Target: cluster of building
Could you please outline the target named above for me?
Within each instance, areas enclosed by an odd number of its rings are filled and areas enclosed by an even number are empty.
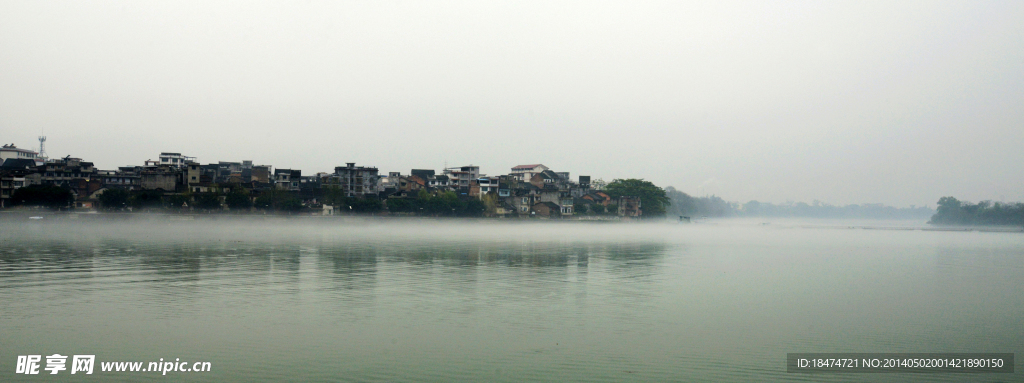
[[[345,197],[379,199],[386,210],[388,200],[419,197],[421,190],[430,193],[454,192],[459,198],[488,200],[487,215],[561,218],[580,214],[579,209],[626,217],[640,217],[642,212],[639,198],[627,196],[613,198],[603,191],[604,182],[584,175],[572,181],[568,172],[557,172],[540,163],[512,167],[510,173],[494,176],[482,174],[479,166],[471,165],[445,168],[438,172],[432,169],[411,169],[407,175],[397,172],[380,173],[376,167],[358,166],[353,163],[335,167],[333,171],[304,175],[300,169],[273,168],[269,165],[255,165],[252,161],[200,163],[193,157],[171,152],[160,153],[157,160],[146,160],[142,166],[126,166],[111,170],[98,170],[93,163],[69,157],[48,160],[35,151],[18,148],[11,144],[0,148],[0,207],[10,207],[14,190],[31,185],[53,185],[69,190],[75,198],[75,208],[99,208],[99,195],[110,189],[133,191],[147,190],[169,195],[193,196],[241,187],[254,200],[266,192],[288,192],[300,199],[306,208],[332,215],[334,208],[322,203],[326,190],[341,191]]]

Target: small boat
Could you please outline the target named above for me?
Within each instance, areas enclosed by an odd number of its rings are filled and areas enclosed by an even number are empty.
[[[29,219],[33,220],[37,220],[45,218],[41,216],[32,216],[30,217],[29,218]]]

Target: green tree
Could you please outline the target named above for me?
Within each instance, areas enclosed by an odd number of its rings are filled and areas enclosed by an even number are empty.
[[[496,193],[492,191],[483,195],[481,200],[484,205],[484,214],[488,216],[495,216],[499,201],[498,197]]]
[[[1004,203],[985,201],[973,203],[958,200],[949,196],[940,198],[936,212],[928,223],[934,224],[953,225],[1007,225],[1020,226],[1024,225],[1024,203]]]
[[[341,206],[346,204],[346,197],[344,193],[339,186],[335,185],[328,185],[325,188],[322,200],[325,205]]]
[[[666,196],[665,190],[648,181],[641,179],[615,179],[604,188],[604,191],[613,198],[618,198],[622,196],[635,196],[640,198],[642,212],[644,217],[660,217],[665,215],[666,209],[671,203],[670,199]]]
[[[132,194],[127,203],[135,209],[144,208],[159,208],[163,206],[162,192],[155,190],[138,190],[130,194]]]
[[[695,198],[671,186],[665,188],[666,196],[670,199],[671,203],[668,213],[680,216],[694,216],[698,214],[698,205]]]
[[[121,210],[128,206],[130,195],[128,191],[121,189],[107,189],[100,193],[98,198],[102,208],[106,210]]]
[[[196,196],[196,208],[203,210],[216,211],[221,209],[221,205],[219,196],[215,193],[204,193]]]
[[[255,207],[259,209],[268,210],[273,207],[274,203],[273,195],[270,193],[263,193],[255,199],[254,203]]]
[[[459,216],[468,217],[482,217],[487,210],[487,204],[483,201],[479,199],[475,198],[471,198],[463,202],[463,204],[458,205],[462,208],[459,211]]]
[[[15,190],[11,197],[13,205],[41,206],[53,209],[58,209],[72,206],[74,201],[74,196],[69,190],[59,187],[51,185],[29,185]]]
[[[277,209],[288,212],[296,212],[302,209],[303,207],[302,203],[299,199],[289,195],[287,195],[278,202],[277,203]]]
[[[225,202],[230,209],[236,211],[244,211],[250,209],[253,204],[250,198],[248,190],[238,186],[233,186],[231,192],[226,195]]]
[[[167,208],[174,210],[178,210],[187,208],[186,206],[193,205],[189,202],[191,197],[188,195],[175,194],[165,199]]]
[[[347,205],[352,207],[351,210],[358,213],[369,213],[376,212],[380,211],[383,207],[383,203],[379,199],[375,198],[350,198]]]

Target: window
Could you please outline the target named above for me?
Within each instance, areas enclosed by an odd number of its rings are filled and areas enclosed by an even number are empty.
[[[529,198],[527,197],[523,197],[522,199],[522,203],[524,203],[524,204],[529,202]]]
[[[524,206],[524,207],[521,208],[522,213],[523,212],[527,212],[528,210],[528,208]]]

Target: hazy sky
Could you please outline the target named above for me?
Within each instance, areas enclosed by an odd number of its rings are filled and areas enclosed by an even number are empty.
[[[473,164],[489,175],[504,174],[517,164],[543,163],[552,169],[601,178],[642,178],[694,194],[717,194],[728,200],[782,202],[787,200],[932,206],[944,194],[970,200],[1024,200],[1024,2],[857,1],[773,2],[660,2],[330,1],[201,1],[0,1],[0,141],[38,149],[37,136],[45,130],[50,157],[70,155],[95,162],[101,169],[140,164],[164,151],[181,152],[207,162],[248,160],[312,174],[348,162],[379,167],[382,172]]]

